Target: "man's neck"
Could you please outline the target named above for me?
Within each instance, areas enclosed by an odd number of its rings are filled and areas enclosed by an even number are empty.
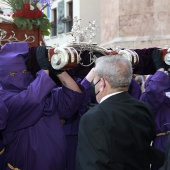
[[[126,87],[116,88],[114,88],[106,87],[102,93],[100,98],[100,102],[99,103],[101,102],[103,98],[106,98],[104,97],[112,94],[114,95],[116,93],[117,93],[125,91],[128,91],[128,87],[124,88]]]
[[[124,91],[128,91],[128,87],[120,87],[118,88],[107,88],[105,89],[103,97],[107,95],[115,93]]]

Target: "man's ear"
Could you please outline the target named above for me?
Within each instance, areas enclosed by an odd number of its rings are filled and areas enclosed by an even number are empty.
[[[105,83],[105,79],[103,78],[101,78],[99,91],[102,92],[103,92],[106,85]]]

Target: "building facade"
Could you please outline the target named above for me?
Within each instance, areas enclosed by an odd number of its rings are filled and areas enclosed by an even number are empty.
[[[82,27],[86,27],[89,21],[96,21],[96,25],[100,28],[99,29],[96,34],[95,42],[104,47],[108,48],[110,47],[114,49],[118,46],[125,48],[132,48],[134,49],[139,48],[158,47],[163,48],[170,44],[170,13],[169,9],[170,1],[166,0],[158,1],[160,0],[106,0],[53,0],[51,8],[50,17],[51,22],[54,22],[54,29],[50,37],[46,37],[46,43],[50,45],[54,44],[59,45],[66,43],[72,39],[70,32],[73,21],[74,15],[81,19],[81,23]]]
[[[45,42],[49,45],[62,45],[72,40],[71,30],[73,25],[73,21],[75,16],[79,19],[81,23],[81,27],[87,27],[89,23],[89,21],[95,21],[98,25],[99,23],[98,27],[100,27],[100,7],[100,0],[91,0],[93,1],[87,0],[53,0],[52,3],[50,14],[50,23],[51,21],[53,27],[51,33],[50,37],[45,37]],[[95,42],[100,43],[100,38],[101,32],[99,28],[97,34],[97,35],[94,40]]]
[[[126,0],[51,0],[52,4],[51,7],[49,7],[44,11],[48,17],[52,25],[51,35],[44,38],[47,45],[51,46],[54,45],[62,45],[71,41],[72,39],[71,31],[74,17],[77,16],[80,20],[81,27],[87,27],[90,22],[95,21],[98,28],[94,41],[102,47],[115,49],[118,46],[125,48],[137,49],[138,48],[159,47],[161,48],[168,47],[170,43],[170,9],[169,11],[170,1],[168,0]],[[0,9],[3,9],[5,15],[6,14],[11,13],[10,9],[4,5],[3,0],[0,0]]]

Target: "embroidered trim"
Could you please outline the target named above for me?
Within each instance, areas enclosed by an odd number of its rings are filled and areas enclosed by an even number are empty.
[[[9,163],[7,164],[10,169],[13,170],[21,170],[19,168],[15,168]]]
[[[170,132],[170,131],[166,131],[168,132],[162,132],[155,135],[157,136],[164,136],[169,134]]]
[[[0,151],[0,155],[2,155],[4,153],[5,149],[5,147]]]

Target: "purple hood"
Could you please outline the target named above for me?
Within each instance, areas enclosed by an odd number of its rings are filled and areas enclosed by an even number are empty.
[[[27,70],[25,63],[26,59],[28,55],[28,49],[29,51],[28,43],[26,42],[14,42],[10,43],[7,43],[3,46],[2,47],[0,51],[0,86],[5,90],[16,91],[20,91],[26,89],[29,84],[33,81],[33,77],[32,76]]]

